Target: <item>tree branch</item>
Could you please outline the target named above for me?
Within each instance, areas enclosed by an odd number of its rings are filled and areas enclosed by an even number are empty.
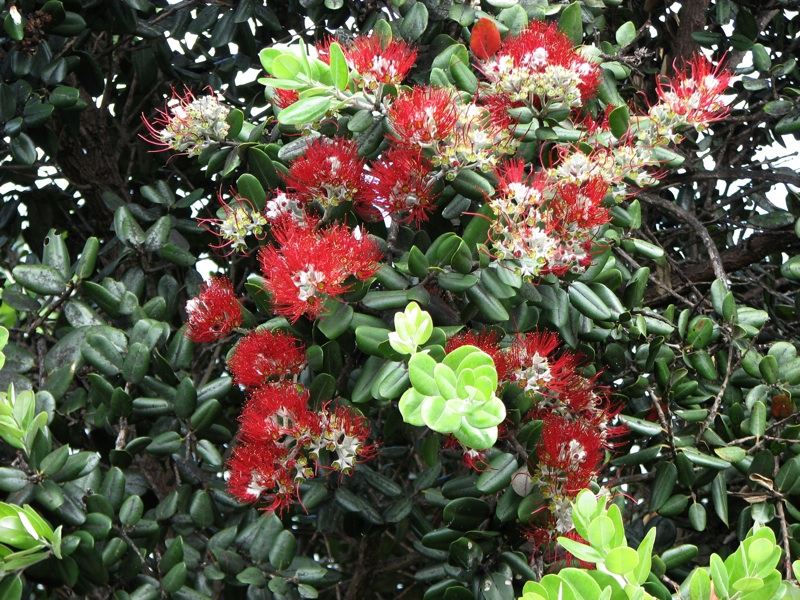
[[[722,280],[728,288],[729,283],[726,271],[718,249],[715,244],[708,231],[701,221],[695,216],[674,203],[654,194],[642,191],[636,196],[652,206],[655,206],[688,225],[701,240],[709,256],[711,263],[710,265],[716,278]]]

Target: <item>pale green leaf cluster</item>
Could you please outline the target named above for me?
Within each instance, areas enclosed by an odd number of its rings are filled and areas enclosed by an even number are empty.
[[[34,392],[27,390],[17,393],[12,383],[8,388],[8,392],[0,392],[0,437],[7,443],[30,454],[32,446],[38,432],[46,426],[47,420],[47,412],[36,413]],[[0,326],[0,350],[5,346],[8,340],[8,331]],[[0,352],[0,369],[4,363],[6,357]]]
[[[604,600],[615,599],[648,600],[656,597],[648,592],[645,585],[654,575],[651,571],[662,558],[654,560],[653,551],[657,528],[651,528],[636,550],[628,546],[620,510],[616,504],[607,505],[589,490],[583,490],[572,505],[572,516],[576,530],[587,543],[563,537],[557,541],[577,559],[595,565],[595,569],[566,568],[555,574],[545,575],[540,582],[528,581],[519,600]],[[777,568],[783,553],[771,528],[756,526],[734,553],[724,560],[717,553],[711,556],[709,568],[696,568],[683,583],[676,598],[680,600],[775,600],[800,598],[800,588],[784,580]],[[796,577],[800,570],[800,561],[795,561],[793,567]]]
[[[429,339],[434,329],[431,316],[412,301],[404,312],[395,316],[395,332],[388,334],[392,349],[404,354],[411,354],[408,367],[411,386],[399,400],[399,409],[405,422],[418,426],[426,426],[439,433],[451,434],[466,447],[478,450],[490,449],[497,440],[498,426],[505,419],[506,411],[503,402],[497,397],[498,375],[493,359],[479,348],[469,345],[462,346],[449,353],[439,362],[427,352],[416,352],[417,348]]]
[[[20,570],[47,558],[52,554],[61,559],[61,525],[55,530],[28,505],[21,507],[11,504],[0,502],[0,562],[0,579],[15,571]]]

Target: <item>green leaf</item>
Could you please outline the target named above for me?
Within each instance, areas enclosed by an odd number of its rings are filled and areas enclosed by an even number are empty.
[[[421,2],[416,2],[401,21],[399,27],[400,33],[404,39],[410,42],[416,41],[424,33],[428,23],[428,12],[425,4]]]
[[[574,2],[563,9],[559,21],[559,29],[567,36],[574,46],[582,45],[583,39],[582,11],[580,2]]]
[[[237,192],[243,197],[251,201],[256,209],[263,210],[266,202],[266,193],[259,179],[250,173],[243,173],[237,180]]]
[[[737,463],[744,459],[747,455],[746,451],[742,448],[735,446],[725,446],[720,448],[715,448],[714,451],[719,457],[731,463]]]
[[[331,98],[324,96],[315,96],[306,98],[299,100],[281,111],[278,117],[279,122],[286,125],[295,125],[311,123],[322,119],[331,107]]]
[[[758,400],[753,405],[750,418],[750,433],[757,438],[759,438],[764,435],[766,427],[766,407],[762,401]]]
[[[775,134],[784,135],[800,132],[800,110],[794,110],[782,118],[775,126]]]
[[[626,105],[616,106],[609,114],[608,120],[611,131],[614,136],[619,139],[626,135],[629,129],[629,125],[630,117],[628,109]],[[627,24],[633,25],[629,21]]]
[[[508,453],[503,453],[492,458],[486,466],[486,470],[479,476],[476,486],[480,491],[486,494],[492,494],[507,488],[510,484],[513,476],[517,471],[519,467],[516,457]]]
[[[728,500],[726,483],[724,473],[720,472],[715,477],[712,483],[712,498],[716,514],[725,525],[728,526]]]
[[[600,297],[585,284],[579,281],[575,281],[570,284],[568,291],[570,302],[581,313],[594,320],[606,321],[612,319],[612,313]]]
[[[622,546],[613,549],[606,555],[604,563],[609,572],[616,574],[623,575],[635,569],[639,562],[639,556],[635,550],[626,546]]]
[[[635,39],[636,33],[636,27],[633,22],[627,21],[616,30],[615,38],[618,45],[623,48],[631,43]]]
[[[560,537],[558,539],[559,544],[565,548],[568,552],[580,560],[596,564],[603,562],[604,558],[602,554],[590,546],[568,538]]]
[[[20,285],[26,289],[42,295],[59,295],[65,291],[67,283],[61,273],[51,266],[37,265],[19,265],[13,268],[12,274],[14,278]]]
[[[342,92],[347,88],[349,79],[349,69],[342,48],[338,42],[333,42],[329,47],[330,68],[331,78],[335,87]]]

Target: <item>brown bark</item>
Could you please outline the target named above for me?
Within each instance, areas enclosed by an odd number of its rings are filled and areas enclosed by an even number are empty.
[[[688,61],[699,49],[699,45],[691,38],[694,32],[702,31],[706,23],[706,13],[710,4],[710,0],[694,0],[682,3],[682,7],[678,14],[680,20],[674,47],[674,58],[680,63],[682,59]]]

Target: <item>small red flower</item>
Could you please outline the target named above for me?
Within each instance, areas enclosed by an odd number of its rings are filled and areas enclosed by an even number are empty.
[[[429,147],[448,138],[453,132],[458,120],[458,109],[452,92],[446,88],[436,88],[428,86],[418,86],[400,96],[387,111],[392,129],[397,133],[397,139],[400,144],[418,145],[424,148]]]
[[[417,225],[428,219],[428,215],[433,209],[435,195],[432,191],[433,182],[432,173],[432,166],[428,160],[424,158],[420,149],[394,147],[386,152],[371,168],[366,189],[360,201],[368,211],[370,207],[377,207],[384,213],[392,216],[399,222],[412,221]]]
[[[415,63],[417,56],[417,50],[401,40],[392,40],[386,44],[377,36],[362,36],[357,38],[343,49],[348,63],[360,76],[367,89],[375,88],[379,84],[386,84],[399,85],[406,77]]]
[[[264,443],[241,444],[235,448],[228,463],[229,475],[227,486],[232,496],[242,502],[251,503],[265,498],[271,501],[263,510],[269,511],[282,512],[295,500],[299,499],[299,482],[292,477],[292,471],[296,465],[295,461],[288,458],[288,450],[280,445]]]
[[[257,387],[263,385],[273,378],[282,379],[299,373],[305,363],[305,347],[293,337],[282,332],[263,329],[253,331],[239,341],[228,361],[228,366],[236,384],[251,387]]]
[[[352,201],[361,190],[364,162],[358,154],[358,146],[355,140],[342,138],[331,140],[321,137],[309,144],[304,154],[293,161],[286,177],[287,186],[294,190],[298,199],[308,202],[317,202],[324,208],[336,206],[343,202]]]
[[[216,277],[203,284],[200,294],[186,303],[186,309],[188,317],[186,334],[189,339],[195,342],[208,342],[223,338],[242,323],[242,308],[233,289],[232,283],[225,277]]]
[[[294,321],[304,314],[313,319],[322,313],[324,301],[348,291],[350,287],[346,280],[352,276],[362,281],[373,275],[381,258],[381,253],[377,246],[363,231],[358,236],[341,224],[322,229],[314,229],[315,223],[310,217],[306,223],[300,224],[289,218],[278,220],[272,230],[277,245],[262,248],[259,254],[259,261],[266,280],[266,286],[273,298],[276,313]]]

